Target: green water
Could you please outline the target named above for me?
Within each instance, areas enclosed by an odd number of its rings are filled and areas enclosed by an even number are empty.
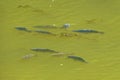
[[[119,56],[120,48],[120,33],[119,35],[120,27],[119,29],[120,23],[120,0],[54,0],[56,1],[48,0],[1,0],[0,3],[0,60],[0,80],[120,80],[120,60]],[[53,36],[38,34],[33,32],[29,33],[22,31],[18,31],[14,29],[17,26],[24,26],[32,30],[36,30],[31,26],[42,25],[50,25],[55,24],[59,27],[66,23],[70,23],[71,27],[67,30],[69,31],[77,29],[94,29],[99,31],[103,31],[105,34],[82,34],[78,37],[67,37]],[[48,48],[56,50],[60,52],[68,53],[72,53],[76,55],[80,56],[84,58],[89,62],[86,64],[66,58],[65,56],[61,57],[57,57],[53,56],[49,53],[37,53],[30,50],[32,48]],[[31,54],[37,54],[37,56],[31,58],[26,60],[22,60],[22,56],[33,53]],[[59,33],[65,30],[60,31],[59,29],[55,30],[49,30],[59,34]],[[25,7],[23,6],[28,5]]]

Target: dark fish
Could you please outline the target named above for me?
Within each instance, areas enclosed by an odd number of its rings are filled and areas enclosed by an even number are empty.
[[[31,31],[24,27],[15,27],[16,30],[24,31],[28,32],[32,32]]]
[[[42,26],[32,26],[35,28],[46,28],[51,29],[58,28],[56,26],[52,25],[46,25]]]
[[[45,48],[33,48],[30,50],[38,52],[40,51],[41,52],[47,52],[58,53],[57,51]]]
[[[29,5],[18,5],[17,9],[18,8],[31,8],[31,6]]]
[[[84,59],[79,56],[69,55],[68,58],[72,58],[71,59],[83,62],[87,63]]]
[[[34,31],[38,33],[49,34],[53,34],[51,32],[40,30],[36,30]]]
[[[80,30],[73,30],[73,32],[77,32],[84,33],[99,33],[103,34],[104,32],[97,31],[95,30],[86,29],[82,29]]]

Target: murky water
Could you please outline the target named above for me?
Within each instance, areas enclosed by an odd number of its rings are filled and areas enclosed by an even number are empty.
[[[120,23],[119,24],[120,18],[120,0],[1,0],[0,5],[0,31],[0,70],[0,80],[120,80],[120,60],[119,56],[120,56],[119,52],[120,44],[120,33],[119,35],[120,27],[119,29]],[[91,29],[105,32],[102,34],[87,34],[77,33],[77,36],[66,36],[60,33],[71,33],[72,30],[76,30],[79,29]],[[50,53],[40,52],[36,52],[29,50],[32,48],[46,48],[50,49],[55,50],[62,53],[67,53],[66,55],[58,56],[54,56]],[[55,25],[59,28],[63,26],[66,22],[72,24],[68,30],[60,29],[45,29],[35,28],[32,26],[49,25]],[[69,54],[80,56],[85,59],[88,63],[84,63],[67,58]],[[49,31],[55,33],[56,35],[43,34],[34,32],[37,29]],[[29,32],[21,31],[14,29],[18,26],[26,27],[33,32]],[[22,59],[27,55],[30,57],[28,58]]]

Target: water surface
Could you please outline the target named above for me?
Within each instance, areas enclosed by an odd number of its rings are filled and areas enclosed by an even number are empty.
[[[0,5],[0,31],[0,69],[0,79],[3,80],[120,80],[120,60],[119,56],[120,56],[119,52],[120,44],[120,33],[119,35],[120,27],[119,29],[120,23],[120,0],[53,0],[55,1],[49,0],[1,0]],[[72,30],[81,29],[90,29],[102,31],[105,33],[103,34],[82,34],[78,37],[69,37],[51,36],[47,35],[39,34],[32,32],[31,33],[22,31],[18,31],[14,29],[17,26],[24,26],[31,30],[37,30],[31,26],[44,25],[50,25],[54,24],[58,27],[62,27],[61,26],[66,23],[70,23],[71,26],[68,30],[68,32]],[[39,52],[37,53],[30,50],[32,48],[49,48],[60,52],[69,53],[80,56],[86,59],[89,62],[86,64],[66,58],[66,56],[60,57],[51,56],[51,53],[45,53]],[[28,54],[36,54],[37,56],[31,58],[23,61],[22,57]],[[47,29],[47,31],[51,31],[58,34],[62,32],[66,32],[66,30],[54,29]]]

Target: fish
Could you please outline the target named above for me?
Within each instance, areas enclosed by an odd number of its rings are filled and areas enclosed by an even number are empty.
[[[60,53],[54,53],[50,55],[52,56],[61,56],[72,55],[74,53],[68,53],[58,52]]]
[[[73,30],[73,32],[77,32],[84,33],[99,33],[103,34],[104,32],[97,31],[97,30],[85,29],[81,29],[79,30]]]
[[[32,26],[35,28],[39,28],[52,29],[57,28],[55,25],[55,24],[51,25],[45,25],[41,26],[43,25],[37,26]]]
[[[50,54],[53,56],[61,56],[65,55],[65,53],[59,52],[60,53],[56,53]]]
[[[35,30],[35,32],[45,34],[54,34],[52,33],[47,31],[39,30]]]
[[[29,30],[25,27],[15,27],[16,31],[17,30],[29,32],[31,32],[31,30]]]
[[[18,5],[17,8],[33,8],[29,5]]]
[[[45,48],[31,48],[32,51],[41,52],[47,52],[58,53],[57,51]]]
[[[83,59],[83,58],[79,56],[69,55],[68,58],[78,61],[82,62],[87,63],[87,61]]]
[[[37,55],[33,54],[28,54],[23,56],[22,55],[22,59],[29,59]]]

